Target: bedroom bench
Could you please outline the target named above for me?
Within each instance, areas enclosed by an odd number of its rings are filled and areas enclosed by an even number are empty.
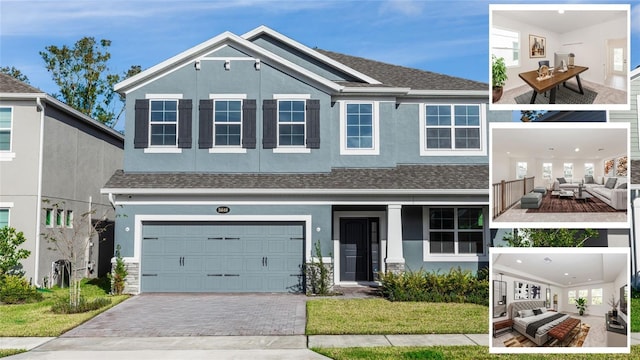
[[[549,336],[561,342],[562,346],[566,346],[569,342],[565,345],[564,342],[568,337],[575,327],[581,325],[581,320],[574,318],[570,318],[565,320],[551,329],[548,333]],[[578,332],[577,331],[576,336]]]

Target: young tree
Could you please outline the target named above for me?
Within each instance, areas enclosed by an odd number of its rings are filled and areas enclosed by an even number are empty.
[[[27,76],[24,74],[18,69],[13,66],[9,67],[7,66],[3,66],[5,67],[0,67],[0,73],[3,73],[8,75],[16,79],[25,83],[29,84],[29,80]]]
[[[7,226],[0,228],[0,278],[6,275],[18,275],[22,276],[24,272],[15,270],[20,266],[20,260],[28,258],[30,254],[30,251],[25,249],[19,249],[19,246],[24,243],[26,239],[23,234],[23,232],[19,232],[15,229]]]
[[[598,231],[591,229],[586,229],[582,230],[578,229],[520,229],[507,234],[502,239],[507,242],[507,246],[514,247],[582,247],[586,240],[598,236]]]
[[[140,66],[133,66],[121,76],[117,74],[111,73],[108,65],[111,55],[108,50],[111,45],[111,40],[102,39],[98,41],[92,37],[83,37],[71,47],[64,45],[60,47],[53,45],[47,46],[40,54],[44,61],[47,69],[52,75],[53,79],[60,88],[60,94],[53,94],[57,98],[81,112],[107,125],[112,125],[116,117],[116,105],[114,101],[116,98],[113,86],[122,79],[133,75],[140,71]]]
[[[61,259],[65,260],[65,270],[70,276],[70,307],[76,307],[80,304],[81,298],[80,284],[84,274],[79,270],[85,267],[88,262],[87,255],[87,251],[93,239],[106,230],[105,223],[102,216],[95,219],[96,209],[92,209],[78,216],[74,216],[69,226],[48,228],[42,235],[49,243],[53,244],[52,250],[58,251]],[[64,203],[59,203],[49,205],[55,213],[64,206]],[[43,201],[49,203],[48,199]]]

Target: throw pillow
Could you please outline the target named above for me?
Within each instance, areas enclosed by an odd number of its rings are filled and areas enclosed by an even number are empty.
[[[518,312],[520,316],[520,317],[524,318],[528,317],[533,316],[533,310],[529,309],[525,309],[527,310],[521,310]]]
[[[627,189],[627,183],[623,183],[619,185],[618,184],[617,189]]]
[[[533,309],[533,311],[534,315],[538,315],[542,314],[542,311],[539,309]]]
[[[563,177],[561,178],[557,178],[557,179],[559,183],[560,184],[564,184],[566,183],[566,179]]]
[[[609,189],[614,189],[617,179],[618,178],[608,178],[606,182],[605,187]]]
[[[586,176],[585,177],[585,183],[588,184],[593,184],[595,183],[594,180],[593,176],[588,175]]]
[[[541,307],[540,309],[541,313],[546,313],[547,311],[548,310],[544,307]]]

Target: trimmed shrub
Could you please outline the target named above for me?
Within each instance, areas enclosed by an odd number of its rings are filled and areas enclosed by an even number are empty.
[[[84,297],[81,296],[77,306],[73,306],[70,302],[69,296],[65,296],[57,298],[51,308],[52,312],[59,314],[70,314],[81,313],[99,309],[110,304],[111,304],[111,299],[105,298],[103,297],[97,298],[91,301],[86,301]]]
[[[7,304],[16,304],[37,302],[42,300],[43,298],[42,294],[38,292],[36,288],[30,285],[22,276],[14,275],[7,275],[0,278],[0,302]]]
[[[380,290],[383,296],[391,301],[410,301],[443,302],[472,303],[488,306],[489,288],[489,283],[482,272],[475,274],[467,270],[462,270],[458,267],[451,269],[449,273],[441,274],[437,272],[427,272],[422,270],[415,272],[408,271],[398,274],[390,272],[380,275],[381,286]]]

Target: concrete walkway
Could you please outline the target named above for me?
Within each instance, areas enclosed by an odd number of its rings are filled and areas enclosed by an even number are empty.
[[[31,351],[6,358],[12,360],[30,359],[55,360],[85,360],[89,358],[93,360],[132,359],[187,359],[238,359],[250,358],[255,360],[264,359],[305,359],[314,360],[327,358],[308,349],[314,347],[361,347],[384,346],[427,346],[442,345],[446,346],[467,345],[489,346],[490,334],[431,334],[426,335],[326,335],[306,336],[302,335],[282,336],[224,336],[154,337],[71,337],[49,338],[0,338],[0,349],[26,349]],[[640,333],[631,333],[631,345],[640,345]]]

